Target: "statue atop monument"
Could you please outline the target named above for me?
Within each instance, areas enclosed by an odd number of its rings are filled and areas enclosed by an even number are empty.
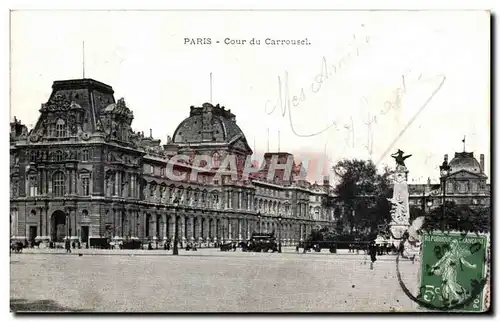
[[[403,151],[399,149],[398,150],[395,154],[390,155],[395,159],[397,165],[399,165],[405,167],[406,167],[404,161],[408,158],[412,156],[411,154],[409,155],[404,156],[404,151]]]

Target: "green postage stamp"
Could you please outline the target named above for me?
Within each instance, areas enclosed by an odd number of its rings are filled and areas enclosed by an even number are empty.
[[[423,237],[420,287],[419,298],[437,309],[455,308],[459,311],[480,312],[484,311],[484,296],[485,288],[481,286],[486,276],[486,260],[488,240],[487,236],[470,233],[465,236],[454,232],[447,233],[439,232],[424,233]]]

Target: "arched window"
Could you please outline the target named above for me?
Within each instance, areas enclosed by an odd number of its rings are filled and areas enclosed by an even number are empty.
[[[54,173],[52,182],[53,186],[53,194],[56,196],[64,196],[65,194],[65,176],[63,172],[58,172]]]
[[[88,211],[87,210],[83,210],[82,212],[82,216],[84,217],[88,217]]]
[[[58,119],[56,122],[56,131],[55,136],[58,137],[66,137],[66,125],[63,119]]]
[[[38,194],[38,179],[36,174],[32,174],[28,176],[28,192],[29,196],[37,196]]]
[[[30,215],[34,217],[35,215],[36,217],[36,211],[35,210],[31,210]]]

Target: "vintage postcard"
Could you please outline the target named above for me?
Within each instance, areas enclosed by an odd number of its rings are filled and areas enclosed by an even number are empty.
[[[10,16],[10,307],[13,312],[156,312],[172,313],[273,312],[487,312],[490,308],[491,155],[490,130],[490,12],[485,11],[187,10],[13,10]]]

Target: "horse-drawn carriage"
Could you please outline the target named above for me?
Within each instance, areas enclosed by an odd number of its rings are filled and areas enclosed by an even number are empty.
[[[220,245],[220,251],[229,251],[234,250],[235,247],[234,246],[232,242],[228,243],[225,243]]]
[[[10,250],[12,253],[12,251],[16,253],[21,253],[23,248],[24,248],[24,244],[22,242],[18,241],[13,241],[15,242],[11,242],[10,246]]]
[[[242,251],[264,252],[268,252],[270,249],[273,253],[278,251],[278,245],[275,238],[273,233],[253,233],[249,242],[242,246]]]

